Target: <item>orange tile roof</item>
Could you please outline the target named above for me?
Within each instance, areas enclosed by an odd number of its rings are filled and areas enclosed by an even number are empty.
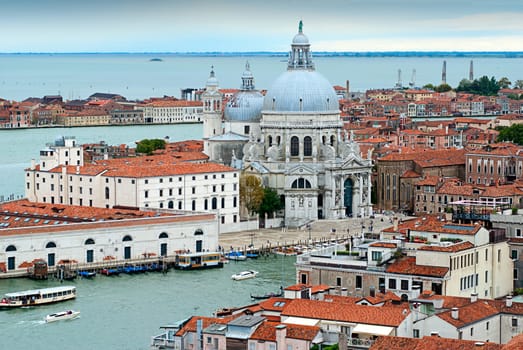
[[[414,171],[409,169],[410,170],[406,170],[401,176],[401,178],[417,178],[422,176],[418,173]]]
[[[395,249],[397,248],[397,244],[396,243],[380,242],[374,242],[376,243],[372,243],[368,246],[373,247],[379,247]]]
[[[239,316],[231,316],[216,318],[212,317],[194,316],[174,335],[181,336],[189,332],[197,332],[197,321],[201,319],[202,321],[202,327],[205,328],[213,324],[226,324],[234,319]]]
[[[346,322],[363,323],[396,327],[400,325],[408,315],[410,310],[385,306],[379,307],[366,306],[358,305],[342,304],[331,301],[321,301],[302,299],[294,299],[283,309],[281,316],[288,316]],[[344,308],[339,306],[344,305]],[[406,314],[404,310],[407,310]]]
[[[449,270],[447,267],[443,267],[423,265],[416,265],[416,257],[404,257],[400,259],[395,261],[387,267],[386,271],[389,273],[405,274],[410,275],[425,276],[442,278],[447,274]]]
[[[419,217],[403,221],[403,222],[398,225],[398,232],[406,232],[409,228],[412,233],[417,231],[420,232],[443,233],[466,235],[474,235],[483,227],[479,224],[457,224],[440,220],[436,217],[427,215],[428,216]],[[392,226],[383,230],[383,232],[395,232]]]
[[[81,166],[70,165],[65,167],[68,174],[78,174],[90,176],[94,176],[103,173],[108,177],[119,177],[142,178],[181,175],[210,173],[225,172],[235,172],[237,170],[228,166],[210,162],[200,163],[191,163],[188,161],[196,159],[204,160],[208,157],[199,152],[190,152],[186,154],[187,158],[180,156],[176,153],[149,156],[103,160]],[[61,173],[63,166],[57,166],[49,171],[55,173]]]
[[[452,325],[457,328],[461,328],[468,325],[490,317],[494,316],[498,314],[498,310],[483,300],[478,301],[458,308],[458,318],[454,319],[452,316],[452,310],[445,311],[436,315],[438,317]]]
[[[438,183],[440,178],[438,176],[434,176],[428,175],[424,178],[416,182],[416,185],[423,186],[427,185],[428,186],[436,186]]]
[[[276,336],[277,326],[284,325],[286,329],[286,338],[302,340],[307,341],[311,341],[317,336],[320,331],[320,327],[314,326],[309,326],[290,324],[284,324],[277,322],[264,321],[254,332],[249,339],[255,340],[259,340],[275,342],[276,340]]]
[[[426,336],[420,339],[418,338],[409,338],[389,336],[380,336],[373,344],[370,348],[370,350],[477,350],[478,348],[476,341],[454,339],[438,337],[439,336]],[[500,350],[505,348],[502,345],[490,342],[485,342],[480,348],[486,350]]]

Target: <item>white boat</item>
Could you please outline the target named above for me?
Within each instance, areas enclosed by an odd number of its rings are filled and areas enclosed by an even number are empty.
[[[64,311],[47,315],[45,319],[46,323],[54,322],[56,321],[73,319],[79,316],[81,312],[77,311],[71,310],[68,310]]]
[[[226,259],[238,261],[243,261],[247,259],[247,256],[242,253],[243,252],[235,251],[231,251],[227,253],[225,255]]]
[[[22,292],[7,293],[0,301],[0,309],[7,309],[28,306],[35,306],[64,301],[76,298],[76,286],[58,286],[60,287],[55,287],[32,290],[20,291]]]
[[[256,277],[258,274],[258,272],[253,270],[246,270],[248,271],[243,271],[238,273],[231,276],[231,279],[238,281],[238,280],[242,280]]]

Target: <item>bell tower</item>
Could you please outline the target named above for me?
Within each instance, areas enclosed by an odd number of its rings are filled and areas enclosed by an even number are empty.
[[[211,67],[210,75],[206,83],[206,88],[201,98],[203,103],[203,128],[204,152],[209,155],[208,150],[208,139],[214,136],[222,134],[222,95],[219,91],[219,84],[214,71],[213,67]]]

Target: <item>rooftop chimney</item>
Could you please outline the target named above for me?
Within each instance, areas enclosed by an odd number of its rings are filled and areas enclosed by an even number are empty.
[[[430,334],[430,336],[439,337],[439,332],[437,331],[431,331]]]
[[[375,297],[376,296],[375,293],[376,295],[375,291],[375,287],[373,286],[371,286],[369,292],[371,297]]]
[[[398,219],[397,217],[393,217],[393,229],[396,233],[398,230]]]
[[[451,316],[452,318],[457,320],[458,318],[459,320],[459,311],[457,307],[453,307],[451,311]]]
[[[472,293],[471,296],[471,303],[473,303],[477,301],[478,299],[478,293]]]
[[[413,285],[415,286],[412,286],[412,295],[411,299],[413,299],[418,298],[421,292],[421,286],[417,285]]]
[[[346,289],[345,287],[341,289],[341,296],[348,296],[348,294],[347,287]]]
[[[512,307],[512,296],[510,295],[509,294],[506,298],[506,307]]]

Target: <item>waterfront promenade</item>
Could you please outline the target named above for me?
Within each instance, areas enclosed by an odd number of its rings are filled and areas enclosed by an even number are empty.
[[[369,233],[378,234],[384,228],[392,226],[392,216],[377,214],[374,219],[364,218],[352,218],[333,220],[318,220],[310,224],[310,233],[307,228],[297,229],[267,228],[263,229],[221,234],[219,240],[220,244],[225,250],[229,250],[231,246],[235,249],[242,250],[252,244],[254,249],[260,249],[269,245],[275,247],[280,245],[305,244],[311,239],[314,241],[329,240],[346,237],[351,235],[356,236],[361,236],[362,231],[366,237]],[[404,219],[404,215],[397,214],[397,218]]]

